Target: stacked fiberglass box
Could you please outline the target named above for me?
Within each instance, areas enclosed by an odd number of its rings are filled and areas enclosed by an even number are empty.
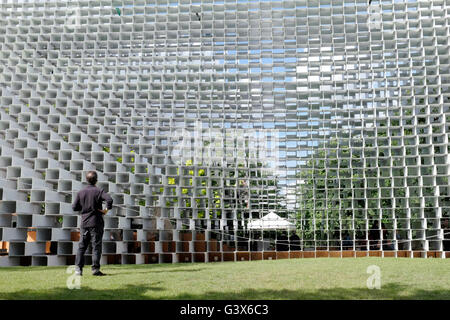
[[[80,218],[71,206],[77,192],[84,187],[86,171],[97,170],[99,177],[98,186],[111,194],[115,205],[105,218],[102,263],[159,263],[227,261],[311,257],[450,257],[450,214],[449,173],[450,91],[449,26],[450,1],[375,0],[369,5],[367,0],[225,1],[202,0],[58,1],[2,1],[0,7],[0,192],[0,266],[73,264],[78,245]],[[262,217],[274,217],[274,224],[257,223]]]

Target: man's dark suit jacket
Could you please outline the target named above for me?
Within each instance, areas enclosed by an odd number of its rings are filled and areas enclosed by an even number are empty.
[[[81,228],[96,227],[103,227],[104,223],[102,213],[98,210],[102,210],[102,202],[106,201],[108,210],[112,209],[113,200],[104,190],[99,188],[94,185],[89,185],[77,193],[75,201],[72,206],[74,211],[81,211],[82,219]]]

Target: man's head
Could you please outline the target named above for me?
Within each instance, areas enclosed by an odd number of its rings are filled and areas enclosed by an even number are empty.
[[[89,184],[91,185],[95,185],[97,182],[97,173],[94,171],[89,171],[86,175],[86,179]]]

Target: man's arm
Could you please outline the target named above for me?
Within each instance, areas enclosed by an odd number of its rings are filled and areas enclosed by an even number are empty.
[[[82,209],[80,202],[79,192],[76,197],[75,201],[72,206],[73,211],[81,211]]]
[[[108,210],[112,209],[113,199],[107,193],[102,190],[101,196],[101,200],[106,202],[107,204],[107,209],[105,210],[99,210],[104,214],[105,214],[109,211]]]

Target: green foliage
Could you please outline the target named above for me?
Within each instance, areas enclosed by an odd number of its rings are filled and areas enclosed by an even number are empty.
[[[334,153],[327,153],[325,149],[321,149],[317,151],[313,158],[309,160],[304,170],[300,173],[299,178],[305,182],[300,185],[301,202],[300,205],[301,210],[297,211],[297,226],[298,234],[303,236],[303,240],[326,240],[328,234],[334,230],[339,230],[339,225],[330,228],[329,222],[334,220],[339,221],[339,209],[351,208],[352,194],[351,184],[358,183],[359,174],[355,174],[350,180],[351,174],[350,162],[344,157],[350,157],[350,150],[348,146],[340,146],[332,141],[330,144],[335,144],[338,148],[340,156],[340,162]],[[355,219],[355,229],[364,225],[366,220],[364,219]],[[351,229],[351,225],[350,220],[342,220],[344,225],[341,228]],[[359,200],[356,206],[364,208],[365,204],[364,200]],[[352,213],[349,209],[347,215],[352,219]],[[340,179],[340,185],[335,180],[338,176]],[[368,212],[368,216],[374,215],[374,212]]]

